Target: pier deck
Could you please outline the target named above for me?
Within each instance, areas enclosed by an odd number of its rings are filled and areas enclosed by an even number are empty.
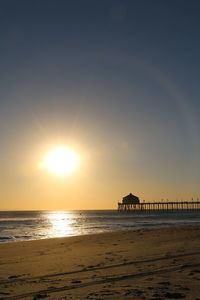
[[[135,204],[130,204],[118,203],[118,211],[123,212],[128,212],[126,211],[135,212],[146,212],[157,211],[164,212],[169,211],[167,212],[186,211],[200,211],[200,201],[184,201],[180,202],[179,201],[175,202],[146,202]]]

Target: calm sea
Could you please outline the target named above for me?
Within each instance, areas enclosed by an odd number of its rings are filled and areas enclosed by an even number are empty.
[[[116,211],[106,210],[102,211],[98,210],[99,211],[24,211],[0,212],[0,243],[4,242],[8,242],[28,240],[33,240],[56,237],[72,236],[96,233],[121,230],[125,230],[158,227],[189,224],[200,224],[200,213],[196,212],[172,213],[120,213]]]

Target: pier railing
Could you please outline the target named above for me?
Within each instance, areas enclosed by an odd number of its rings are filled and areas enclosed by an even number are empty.
[[[199,210],[200,212],[200,201],[184,201],[180,202],[178,201],[176,202],[146,202],[135,204],[130,204],[118,203],[118,211],[123,212],[129,211],[134,212],[141,212],[158,211],[163,212],[170,211],[168,212],[179,211],[195,211]]]

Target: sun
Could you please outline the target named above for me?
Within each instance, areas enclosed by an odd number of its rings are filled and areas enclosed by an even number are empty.
[[[49,171],[49,172],[59,176],[70,174],[74,171],[75,171],[78,165],[78,160],[79,162],[78,156],[73,150],[66,147],[60,146],[52,149],[46,154],[42,163],[42,168],[43,168]]]

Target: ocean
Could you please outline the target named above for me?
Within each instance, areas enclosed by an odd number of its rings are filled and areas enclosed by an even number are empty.
[[[112,231],[123,230],[135,230],[143,228],[164,227],[168,226],[192,224],[200,224],[200,212],[194,212],[162,213],[158,212],[138,213],[121,213],[114,210],[97,210],[95,211],[5,211],[0,211],[0,243],[40,239],[49,238],[72,236],[89,234]]]

